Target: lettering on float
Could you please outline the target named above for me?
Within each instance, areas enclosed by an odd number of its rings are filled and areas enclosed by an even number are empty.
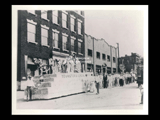
[[[84,74],[80,74],[76,75],[77,74],[73,74],[69,75],[62,75],[62,78],[66,78],[77,77],[84,77]]]

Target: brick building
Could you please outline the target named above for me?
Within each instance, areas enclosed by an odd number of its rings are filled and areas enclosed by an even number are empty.
[[[77,57],[83,57],[85,56],[85,52],[84,50],[85,46],[84,41],[84,11],[72,11],[50,10],[18,10],[18,42],[17,75],[17,80],[20,85],[21,81],[25,81],[26,79],[26,75],[27,69],[30,69],[33,76],[40,75],[39,70],[35,68],[35,65],[33,61],[33,58],[37,58],[41,59],[44,64],[48,65],[49,63],[49,58],[64,60],[66,57],[73,53],[75,53]],[[84,67],[84,63],[82,63],[81,66]]]
[[[124,71],[127,72],[131,72],[131,69],[133,69],[133,72],[136,73],[137,71],[137,67],[143,65],[143,58],[141,57],[136,53],[131,53],[131,55],[130,56],[126,55],[124,57],[120,57],[119,60],[119,64],[123,64],[124,65],[126,70]]]
[[[118,69],[118,46],[116,47],[114,47],[110,45],[103,39],[97,39],[89,35],[85,34],[85,56],[87,60],[86,59],[85,66],[85,70],[88,71],[94,71],[94,73],[98,72],[103,73],[107,72],[108,73],[116,73]]]

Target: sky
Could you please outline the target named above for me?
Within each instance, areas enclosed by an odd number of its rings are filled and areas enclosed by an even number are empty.
[[[120,56],[131,55],[132,52],[135,53],[139,54],[142,58],[144,56],[143,53],[143,48],[144,32],[143,34],[144,28],[144,11],[140,10],[84,10],[85,14],[85,33],[94,37],[98,39],[102,39],[101,38],[105,39],[108,43],[109,44],[116,47],[117,46],[116,43],[119,43],[119,52]]]

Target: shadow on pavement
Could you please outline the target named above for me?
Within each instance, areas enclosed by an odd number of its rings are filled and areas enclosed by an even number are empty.
[[[48,99],[34,99],[30,101],[29,99],[28,102],[37,101],[42,101],[46,100],[44,101],[51,100],[52,100],[66,97],[74,95],[76,95],[81,94],[86,92],[79,92],[81,93],[76,93],[68,95],[64,95],[59,97],[56,97]],[[28,101],[22,98],[19,99],[17,99],[17,102],[26,102]]]

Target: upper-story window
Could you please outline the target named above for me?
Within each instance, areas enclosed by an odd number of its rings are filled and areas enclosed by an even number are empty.
[[[52,22],[56,24],[58,24],[58,10],[53,10],[52,13]]]
[[[49,48],[48,43],[48,30],[49,28],[45,26],[41,25],[41,44],[45,46],[48,46]]]
[[[104,54],[102,54],[102,59],[105,60],[106,60],[106,55]]]
[[[116,60],[115,57],[113,57],[113,61],[115,64]]]
[[[68,36],[68,35],[64,33],[62,33],[62,40],[63,50],[67,50],[68,40],[67,42]]]
[[[41,10],[41,18],[48,20],[47,17],[47,11],[45,10]]]
[[[36,39],[36,24],[38,24],[32,21],[27,19],[27,41],[30,42],[35,43]]]
[[[88,49],[88,56],[92,57],[92,50]]]
[[[110,57],[111,56],[107,55],[107,61],[110,61]]]
[[[58,48],[59,38],[59,31],[53,30],[52,28],[52,32],[53,42],[53,46],[54,48]]]
[[[71,36],[71,51],[75,51],[74,47],[75,41],[76,38]]]
[[[82,44],[83,40],[79,39],[78,40],[78,53],[82,54]]]
[[[82,21],[80,20],[78,20],[78,34],[81,34],[82,27],[81,29],[82,25]]]
[[[100,58],[100,52],[96,52],[96,56],[99,60]]]
[[[67,28],[67,15],[68,13],[63,11],[62,14],[62,27]]]
[[[75,17],[71,15],[70,19],[70,23],[71,31],[75,31]]]
[[[78,42],[78,53],[82,53],[82,43],[80,42]]]

